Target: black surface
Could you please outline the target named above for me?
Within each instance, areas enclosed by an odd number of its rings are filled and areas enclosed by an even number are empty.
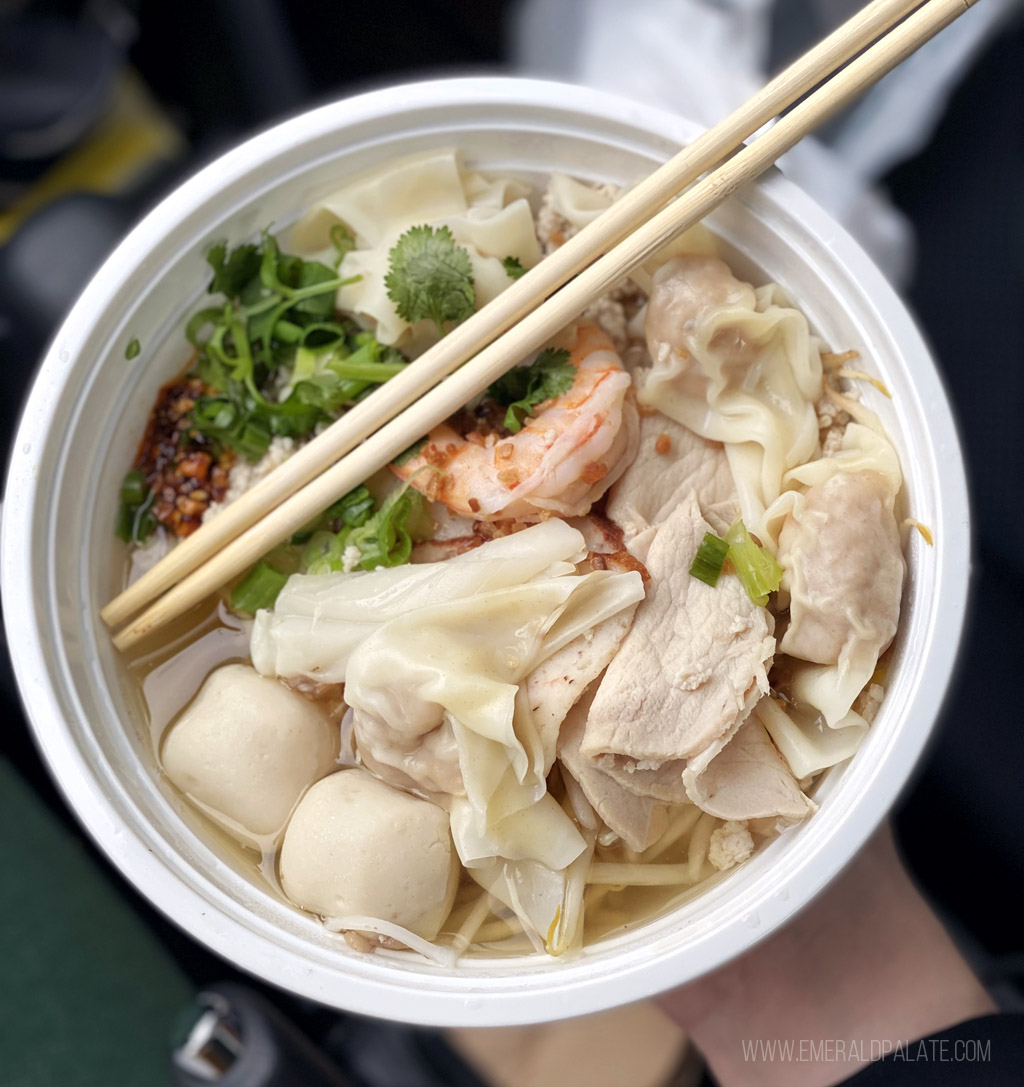
[[[1021,322],[1024,301],[1024,31],[1020,25],[996,39],[955,96],[935,139],[920,156],[896,170],[888,180],[893,198],[915,224],[919,260],[908,298],[931,342],[960,422],[975,525],[975,559],[970,627],[941,728],[920,779],[903,806],[898,823],[907,858],[930,891],[988,948],[1001,952],[1021,949],[1019,897],[1024,881],[1024,852],[1019,831],[1024,822],[1024,792],[1019,785],[1024,759],[1020,680],[1024,659],[1024,457],[1021,438],[1024,386]]]
[[[0,22],[0,160],[27,163],[48,160],[72,147],[101,114],[122,64],[122,50],[98,27],[62,19],[30,17]]]

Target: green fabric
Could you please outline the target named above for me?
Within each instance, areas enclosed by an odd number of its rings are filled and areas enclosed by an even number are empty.
[[[124,898],[113,880],[31,791],[6,760],[0,759],[0,1032],[0,1083],[7,1087],[161,1087],[170,1083],[169,1045],[175,1017],[193,994],[189,981]]]

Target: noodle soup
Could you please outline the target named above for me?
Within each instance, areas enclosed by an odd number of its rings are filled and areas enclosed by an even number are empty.
[[[197,619],[129,663],[148,708],[154,756],[220,841],[226,833],[275,893],[345,936],[338,953],[409,949],[445,966],[466,955],[569,954],[692,898],[815,813],[816,778],[856,753],[885,694],[885,653],[896,633],[903,582],[900,463],[882,426],[858,399],[873,362],[821,341],[782,289],[737,276],[713,235],[700,226],[684,235],[522,365],[263,560]],[[286,232],[211,247],[211,301],[188,324],[193,360],[158,396],[139,454],[124,481],[118,529],[142,570],[609,205],[618,190],[556,174],[537,190],[516,177],[481,173],[445,148],[343,182]]]

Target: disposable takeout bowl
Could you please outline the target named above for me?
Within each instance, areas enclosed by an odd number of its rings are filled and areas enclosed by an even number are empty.
[[[283,227],[333,185],[404,154],[457,144],[472,164],[541,179],[555,169],[582,177],[629,183],[666,159],[699,130],[681,118],[591,90],[532,80],[473,78],[415,84],[373,92],[311,111],[263,133],[217,160],[171,194],[125,239],[92,280],[52,343],[28,402],[14,445],[4,507],[2,550],[4,612],[13,664],[36,739],[72,808],[115,865],[165,914],[220,955],[267,981],[337,1008],[423,1024],[483,1026],[534,1022],[595,1011],[685,983],[733,958],[793,916],[839,872],[884,818],[927,743],[954,663],[965,606],[969,552],[968,507],[962,461],[947,399],[922,338],[891,287],[847,233],[776,171],[742,191],[708,220],[745,273],[780,282],[834,350],[857,349],[893,393],[890,401],[870,388],[864,393],[898,447],[904,471],[907,508],[935,534],[931,549],[915,533],[908,544],[909,578],[886,698],[863,746],[850,762],[827,774],[815,792],[821,810],[686,904],[558,961],[543,956],[470,958],[448,971],[405,953],[359,954],[266,889],[229,851],[218,848],[160,776],[140,716],[141,706],[98,615],[122,576],[113,533],[118,488],[158,388],[186,362],[183,320],[196,307],[209,279],[202,255],[214,239],[246,239],[271,223]],[[143,350],[128,361],[125,346],[136,337]]]

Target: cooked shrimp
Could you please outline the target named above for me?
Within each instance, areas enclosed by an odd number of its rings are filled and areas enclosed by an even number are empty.
[[[518,433],[492,442],[474,431],[465,437],[447,423],[434,428],[421,452],[393,470],[432,500],[440,501],[455,513],[477,520],[537,520],[549,515],[582,516],[623,471],[635,452],[637,428],[635,406],[626,396],[632,382],[608,337],[595,324],[579,323],[568,351],[577,375],[569,391],[538,406]],[[414,474],[428,464],[442,471]]]

